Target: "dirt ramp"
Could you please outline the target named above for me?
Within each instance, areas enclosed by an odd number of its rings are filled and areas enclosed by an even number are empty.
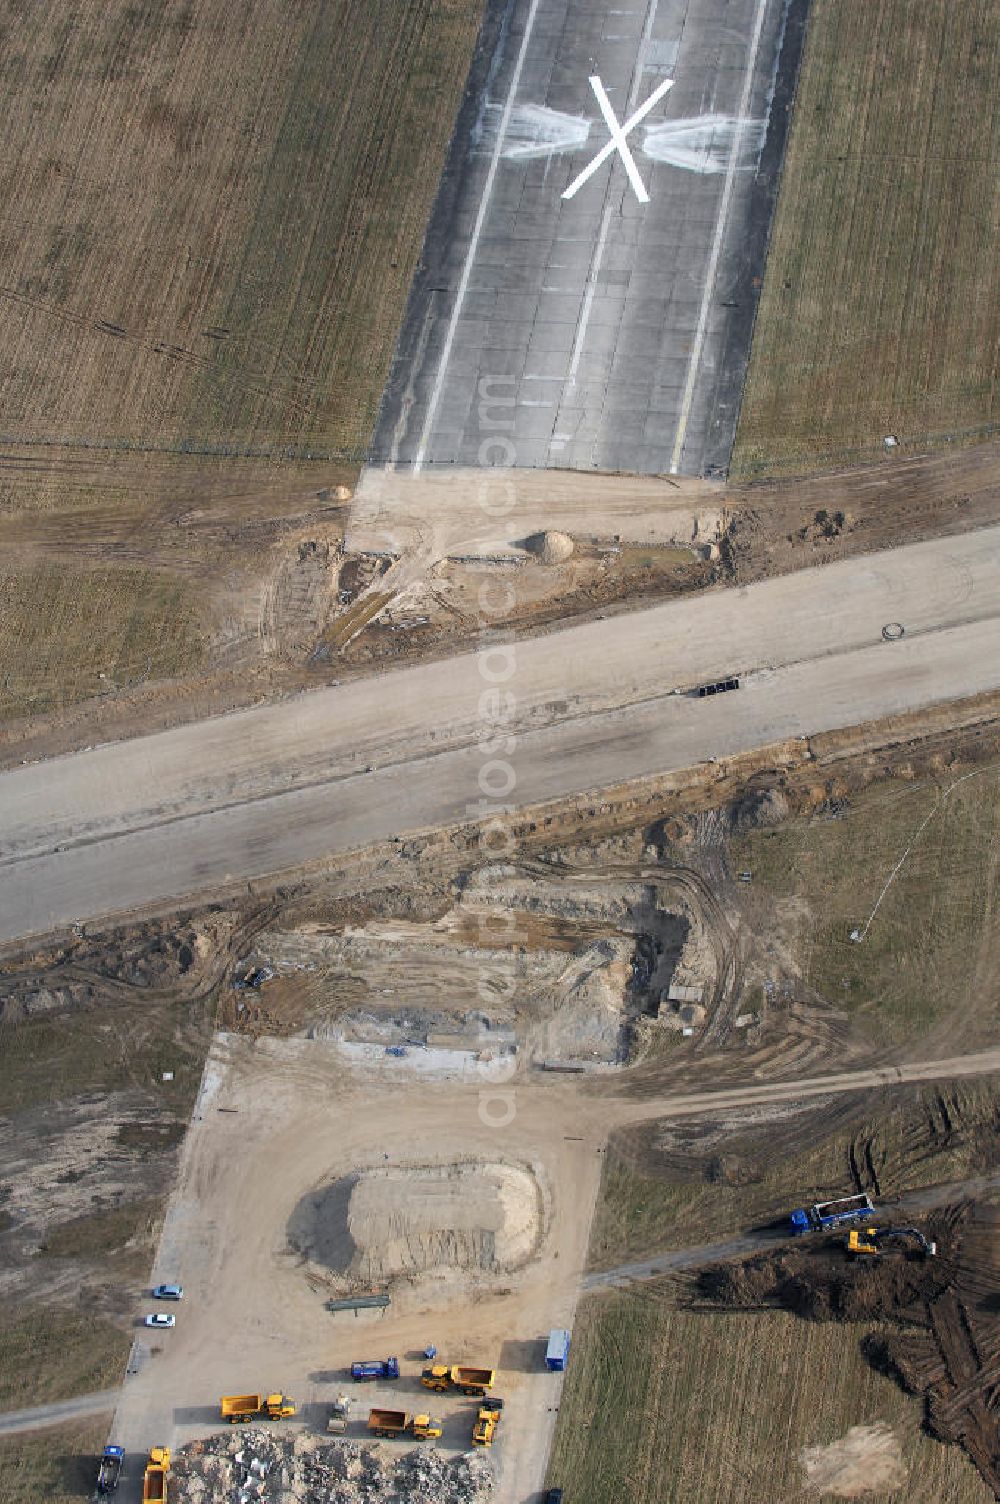
[[[536,1177],[527,1166],[503,1162],[387,1166],[338,1180],[302,1200],[289,1222],[289,1242],[311,1261],[368,1284],[445,1269],[484,1274],[507,1272],[522,1266],[535,1254],[543,1231],[543,1199]]]

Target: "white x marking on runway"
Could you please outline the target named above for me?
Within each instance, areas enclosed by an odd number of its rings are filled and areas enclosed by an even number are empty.
[[[627,136],[650,112],[673,84],[673,79],[667,79],[658,86],[644,103],[622,125],[618,122],[599,76],[590,76],[590,83],[610,132],[611,139],[562,194],[563,199],[571,199],[613,152],[618,151],[639,202],[648,204],[649,198],[627,143]]]

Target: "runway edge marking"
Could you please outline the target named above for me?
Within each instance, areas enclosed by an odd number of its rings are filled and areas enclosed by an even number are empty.
[[[730,155],[694,341],[691,352],[670,465],[670,474],[678,474],[707,327],[709,313],[736,175],[739,150],[744,132],[764,21],[769,0],[759,0],[742,92],[736,116],[737,124],[733,134]]]
[[[535,22],[541,0],[532,0],[492,156],[477,215],[457,290],[455,301],[430,398],[418,449],[414,459],[413,472],[418,474],[422,469],[444,383],[454,337],[464,302],[479,241],[488,211],[500,159]]]

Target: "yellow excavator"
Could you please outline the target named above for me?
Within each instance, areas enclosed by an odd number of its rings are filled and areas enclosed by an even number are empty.
[[[845,1246],[848,1255],[852,1257],[878,1257],[883,1250],[882,1245],[891,1241],[914,1241],[925,1257],[935,1256],[937,1252],[936,1243],[926,1238],[924,1234],[914,1227],[890,1227],[878,1228],[871,1226],[859,1229],[852,1229],[849,1233]]]

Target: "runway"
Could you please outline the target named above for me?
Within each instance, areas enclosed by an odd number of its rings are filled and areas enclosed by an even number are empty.
[[[1000,528],[988,528],[778,578],[740,589],[725,589],[515,642],[490,640],[474,652],[18,769],[0,776],[0,941],[292,869],[319,858],[424,829],[467,821],[487,806],[522,808],[676,770],[799,736],[845,727],[1000,688]],[[690,688],[733,672],[742,678],[739,691],[703,701]],[[882,635],[891,622],[905,629],[899,641]]]
[[[491,0],[382,407],[369,463],[417,470],[444,465],[542,467],[712,476],[728,466],[809,0],[589,0]]]

